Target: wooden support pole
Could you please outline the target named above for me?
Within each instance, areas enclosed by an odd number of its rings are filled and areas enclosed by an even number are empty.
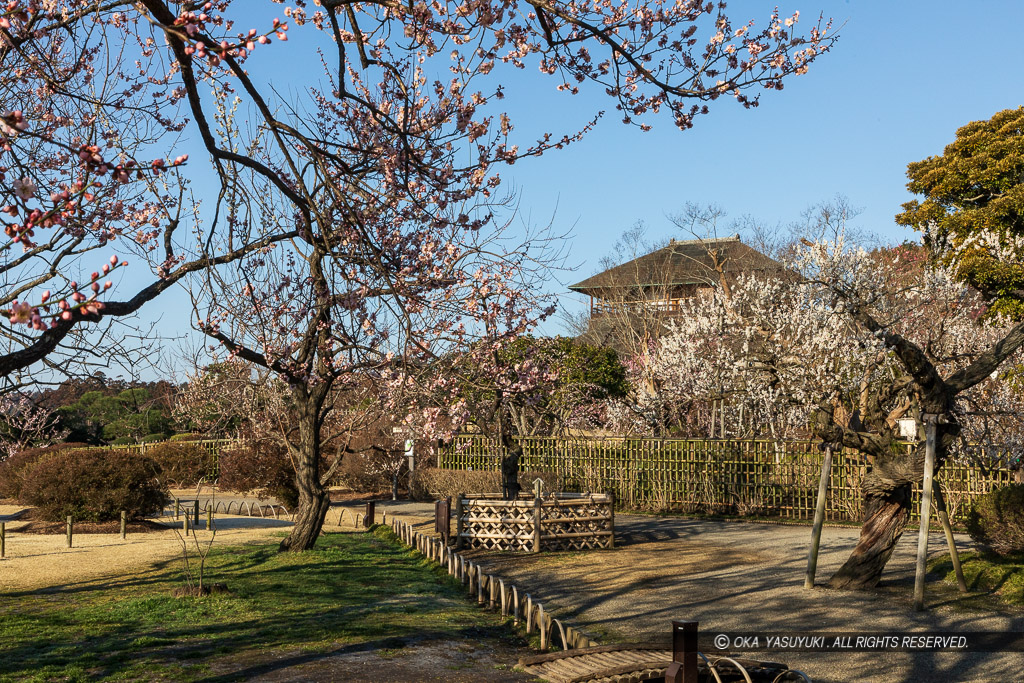
[[[927,551],[930,516],[932,501],[933,480],[936,444],[936,431],[937,415],[925,415],[926,447],[921,500],[916,570],[913,605],[916,612],[924,609],[924,597]]]
[[[6,522],[0,522],[0,559],[3,559],[5,556],[6,534]]]
[[[194,529],[199,527],[200,511],[200,503],[197,498],[194,502],[194,515],[192,523],[193,530]],[[262,517],[262,511],[261,514]]]
[[[369,528],[375,524],[375,501],[368,501],[366,505],[364,517],[364,527]]]
[[[951,560],[960,592],[965,593],[969,591],[964,577],[960,560],[940,483],[937,480],[933,482],[935,504],[937,512],[937,516],[944,531]]]
[[[73,521],[72,516],[68,516],[66,520],[66,545],[69,549],[73,547]]]
[[[182,517],[182,523],[183,535],[187,538],[189,531],[189,517],[187,514]]]
[[[174,499],[174,510],[175,520],[180,519],[180,501],[176,496]]]
[[[127,513],[124,509],[120,513],[120,536],[122,540],[126,540],[127,522]]]
[[[822,527],[824,520],[826,501],[832,463],[832,446],[828,444],[825,448],[820,478],[812,532],[811,543],[808,558],[806,575],[804,585],[804,589],[812,589],[814,585],[817,561],[819,552]]]

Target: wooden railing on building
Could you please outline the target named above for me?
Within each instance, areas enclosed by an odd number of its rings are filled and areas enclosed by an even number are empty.
[[[812,520],[823,455],[816,442],[801,441],[610,438],[601,439],[532,437],[521,439],[520,470],[555,473],[561,491],[604,491],[612,493],[623,508],[774,517],[797,520]],[[1004,467],[984,468],[948,461],[938,474],[953,523],[962,525],[971,501],[993,489],[1015,481],[1020,472]],[[862,514],[861,485],[869,464],[853,449],[835,453],[825,513],[828,521],[859,522]],[[500,448],[479,435],[460,436],[439,454],[438,467],[459,470],[494,470],[499,468]],[[919,491],[915,490],[911,509],[916,520]]]

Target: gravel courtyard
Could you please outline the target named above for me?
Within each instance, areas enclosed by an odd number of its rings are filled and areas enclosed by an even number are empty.
[[[803,586],[810,527],[633,515],[616,515],[618,547],[612,551],[581,552],[528,555],[474,553],[488,571],[515,582],[569,624],[584,630],[602,643],[666,640],[672,619],[698,620],[703,633],[757,631],[785,634],[812,631],[843,632],[940,632],[1024,631],[1024,612],[968,606],[957,591],[933,579],[927,586],[927,611],[916,614],[911,605],[917,536],[916,532],[905,534],[888,566],[882,585],[872,592],[838,592],[819,587],[808,592]],[[867,680],[894,683],[928,681],[1024,681],[1024,659],[1019,652],[954,654],[761,652],[748,654],[784,662],[825,683]],[[847,528],[825,528],[816,578],[821,584],[842,564],[855,544],[858,530]],[[429,531],[431,510],[420,503],[386,504],[390,514],[421,522],[423,531]],[[942,533],[931,534],[929,552],[936,556],[946,551]],[[969,537],[959,535],[957,542],[965,551],[972,546]]]

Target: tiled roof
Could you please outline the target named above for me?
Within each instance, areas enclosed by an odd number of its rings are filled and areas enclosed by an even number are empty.
[[[663,248],[607,270],[569,287],[573,291],[591,294],[596,290],[629,287],[667,286],[717,283],[718,276],[714,268],[713,253],[719,262],[724,262],[723,272],[728,273],[758,271],[781,271],[785,268],[776,261],[743,243],[737,236],[721,239],[699,239],[673,242]]]

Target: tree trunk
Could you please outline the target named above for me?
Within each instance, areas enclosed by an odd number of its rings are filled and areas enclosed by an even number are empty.
[[[513,500],[517,498],[521,489],[518,479],[519,471],[519,462],[521,453],[521,449],[518,445],[514,445],[511,449],[506,450],[506,455],[502,458],[501,463],[502,484],[503,494],[506,500]]]
[[[290,534],[280,543],[279,551],[285,551],[298,552],[308,550],[313,548],[323,526],[330,503],[328,492],[317,481],[316,486],[303,488],[300,484],[299,491],[299,503],[295,514],[294,525]]]
[[[397,473],[392,476],[392,501],[398,501],[399,479],[399,474]]]
[[[312,407],[307,403],[299,425],[299,451],[294,457],[295,479],[299,494],[299,501],[294,517],[294,525],[290,533],[280,544],[279,551],[298,552],[308,550],[313,548],[323,526],[330,503],[328,492],[320,480],[320,438],[319,422]]]
[[[907,524],[911,497],[911,485],[907,483],[896,486],[888,491],[866,491],[864,498],[864,519],[858,544],[847,561],[828,582],[829,587],[840,589],[872,589],[879,583],[883,570]]]

